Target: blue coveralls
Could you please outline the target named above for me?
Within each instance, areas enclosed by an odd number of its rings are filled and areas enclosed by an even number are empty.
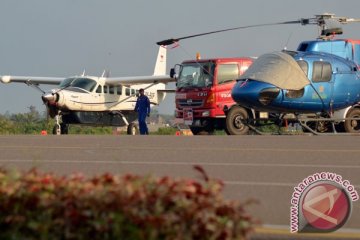
[[[150,102],[147,96],[143,95],[140,95],[137,100],[134,111],[138,112],[138,119],[140,131],[141,136],[142,135],[149,135],[148,130],[146,122],[146,118],[149,113],[150,115]]]

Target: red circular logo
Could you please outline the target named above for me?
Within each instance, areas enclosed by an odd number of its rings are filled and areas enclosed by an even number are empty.
[[[339,228],[344,225],[348,218],[350,214],[351,208],[351,203],[349,198],[344,189],[330,183],[318,183],[320,184],[315,184],[308,190],[303,198],[302,205],[302,212],[305,219],[309,225],[316,229],[326,231],[333,231]]]

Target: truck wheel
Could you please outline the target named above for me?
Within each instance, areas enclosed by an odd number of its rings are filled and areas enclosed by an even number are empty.
[[[190,129],[193,135],[199,135],[203,130],[203,128],[197,127],[190,127]]]
[[[127,135],[137,135],[139,134],[139,130],[137,124],[135,123],[130,123],[127,128]]]
[[[249,127],[243,123],[249,118],[247,111],[244,108],[240,107],[232,107],[226,117],[226,123],[225,130],[228,135],[244,135],[248,133],[249,131]]]
[[[349,133],[360,133],[360,119],[358,120],[345,120],[344,125],[345,131]],[[346,116],[346,118],[360,118],[360,109],[358,108],[354,108],[350,110]]]

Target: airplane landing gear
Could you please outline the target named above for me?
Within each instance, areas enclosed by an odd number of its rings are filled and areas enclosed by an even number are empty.
[[[130,123],[127,128],[127,134],[130,135],[137,135],[139,134],[139,130],[137,124],[135,123]]]
[[[57,115],[55,117],[56,122],[54,127],[53,128],[53,134],[56,135],[68,134],[68,124],[63,123],[59,123],[61,122],[61,117],[60,112],[61,114],[60,110]]]
[[[68,134],[68,125],[63,123],[59,124],[61,125],[56,124],[53,128],[53,134],[55,135],[59,135]]]

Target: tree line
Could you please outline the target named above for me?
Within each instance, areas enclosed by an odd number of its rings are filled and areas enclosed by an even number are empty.
[[[47,112],[45,111],[41,113],[34,106],[30,106],[28,112],[24,113],[19,113],[9,114],[11,113],[0,114],[0,134],[6,135],[17,134],[40,134],[44,129],[49,134],[51,134],[53,130],[55,124],[55,120],[47,116]],[[72,125],[69,129],[69,134],[112,134],[114,128],[110,127],[96,127],[82,126]]]

